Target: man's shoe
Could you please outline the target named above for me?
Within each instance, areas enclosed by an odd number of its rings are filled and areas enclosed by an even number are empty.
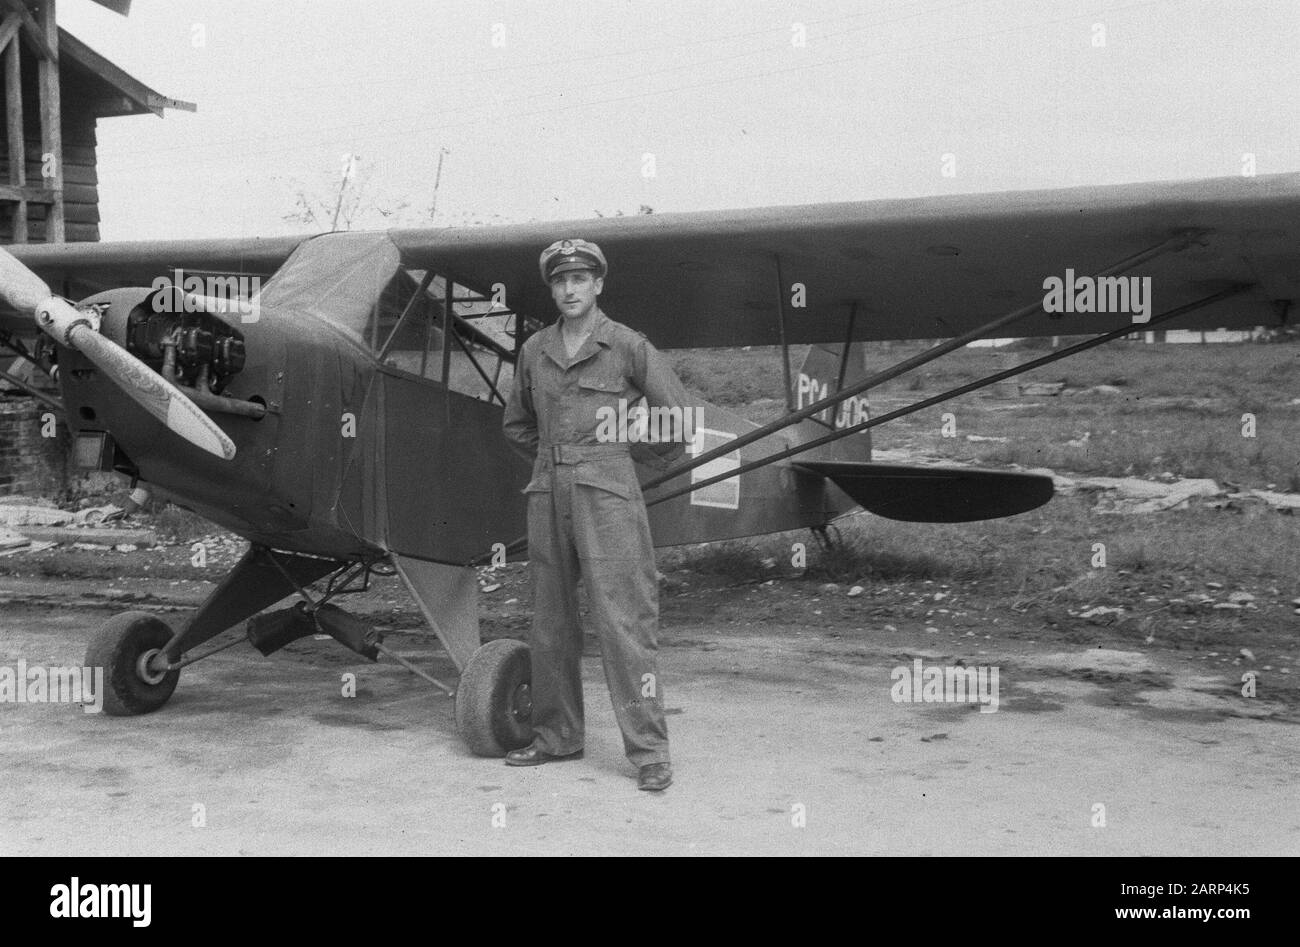
[[[527,747],[509,751],[505,757],[505,764],[512,766],[531,766],[540,765],[548,762],[581,759],[584,754],[581,749],[573,753],[561,755],[555,755],[547,753],[534,742]]]
[[[672,772],[670,764],[666,762],[648,764],[639,768],[638,789],[648,791],[661,791],[669,787],[672,782]]]

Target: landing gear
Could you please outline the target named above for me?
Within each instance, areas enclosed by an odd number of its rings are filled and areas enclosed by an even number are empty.
[[[503,757],[507,751],[527,746],[532,741],[531,662],[527,645],[517,640],[501,639],[486,643],[475,651],[462,673],[456,695],[455,717],[459,733],[473,753],[484,756]]]
[[[103,710],[110,715],[127,716],[148,713],[162,707],[171,696],[178,682],[179,670],[166,670],[170,663],[162,650],[173,637],[172,629],[151,613],[136,611],[121,613],[111,618],[92,639],[87,649],[84,666],[91,668],[103,668],[104,678]]]

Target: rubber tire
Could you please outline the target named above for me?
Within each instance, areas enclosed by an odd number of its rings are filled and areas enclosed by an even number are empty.
[[[176,689],[180,670],[169,671],[160,683],[151,685],[138,676],[136,665],[140,656],[150,650],[164,647],[173,636],[173,630],[158,617],[146,612],[135,611],[121,613],[110,618],[92,639],[87,649],[84,665],[91,668],[102,667],[104,671],[103,712],[113,716],[130,716],[152,712],[165,704]]]
[[[514,713],[511,705],[519,684],[531,684],[531,661],[529,649],[523,642],[511,639],[501,639],[485,643],[475,651],[461,676],[456,695],[455,712],[457,729],[469,749],[478,756],[502,757],[510,750],[527,746],[533,739],[531,713],[524,716]]]

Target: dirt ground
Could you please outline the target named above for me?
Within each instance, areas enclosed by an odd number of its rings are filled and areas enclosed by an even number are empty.
[[[719,586],[670,575],[665,583],[662,663],[677,782],[661,796],[638,792],[613,719],[593,640],[584,667],[589,719],[586,759],[524,770],[469,755],[455,733],[451,701],[391,661],[369,664],[330,641],[305,639],[266,659],[243,643],[182,671],[178,692],[161,712],[139,718],[112,718],[57,704],[1,704],[0,854],[9,855],[192,854],[1016,854],[1167,855],[1300,853],[1300,815],[1293,802],[1300,771],[1300,709],[1286,639],[1270,637],[1271,659],[1212,644],[1193,650],[1138,646],[1096,627],[1052,628],[1009,609],[974,608],[968,621],[951,618],[978,590],[924,582],[850,598],[808,582]],[[176,624],[212,588],[209,580],[134,576],[124,567],[114,579],[0,574],[0,665],[79,665],[89,636],[113,612],[140,607]],[[371,592],[344,603],[388,631],[387,642],[438,677],[454,678],[454,669],[394,580],[379,580]],[[894,682],[919,659],[925,665],[998,668],[997,712],[980,712],[977,703],[899,702]],[[529,615],[523,568],[511,566],[483,598],[484,636],[524,635]],[[1257,674],[1256,697],[1242,696],[1242,674]],[[935,593],[952,610],[928,623]],[[346,673],[357,674],[356,697],[342,696]]]

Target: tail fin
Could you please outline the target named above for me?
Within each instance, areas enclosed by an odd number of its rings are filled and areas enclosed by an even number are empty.
[[[864,342],[853,342],[846,349],[843,344],[829,343],[811,345],[795,379],[796,408],[804,407],[838,392],[866,376],[866,355]],[[841,429],[869,419],[868,400],[864,394],[853,396],[814,416],[811,422],[804,422],[799,426],[805,435],[825,432],[825,428]],[[816,451],[818,457],[833,457],[848,460],[871,460],[871,443],[870,430],[849,436]],[[823,430],[817,432],[809,431],[814,423]]]

